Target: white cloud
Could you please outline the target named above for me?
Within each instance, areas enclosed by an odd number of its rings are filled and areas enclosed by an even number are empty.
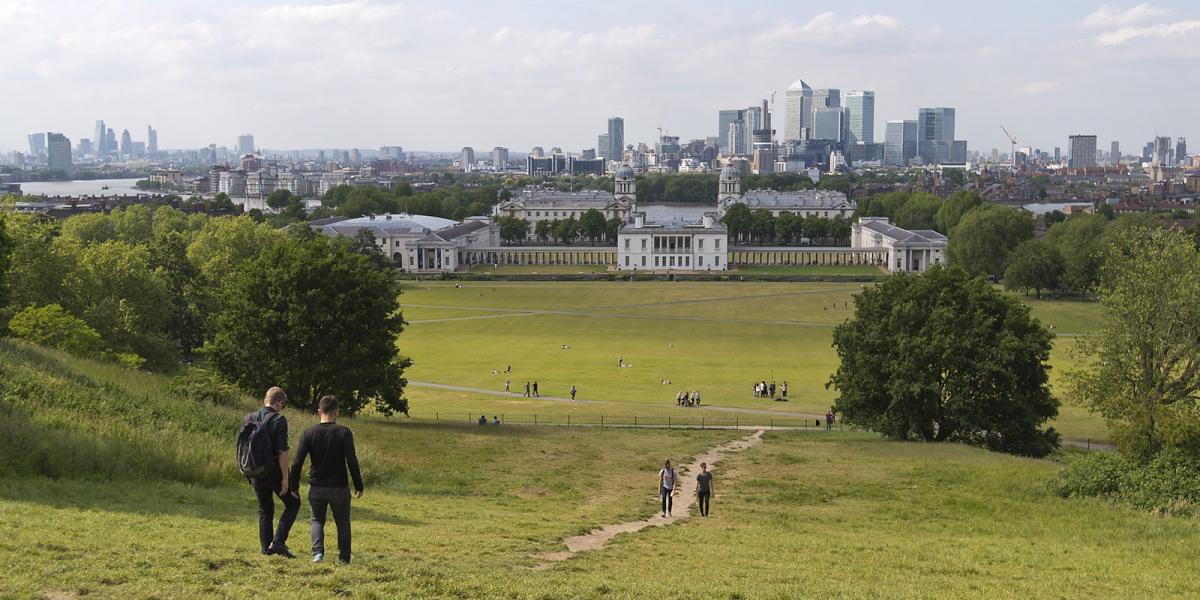
[[[1052,92],[1058,89],[1059,85],[1057,82],[1045,81],[1037,81],[1035,82],[1031,82],[1021,87],[1022,93],[1026,95],[1039,95]]]
[[[1200,20],[1186,20],[1177,22],[1157,24],[1139,27],[1124,27],[1098,35],[1095,40],[1099,46],[1119,46],[1143,38],[1152,38],[1163,39],[1179,37],[1193,32],[1200,31]]]
[[[491,36],[490,41],[496,43],[504,42],[508,38],[512,32],[512,28],[508,26],[504,26],[499,29]]]
[[[1165,16],[1169,11],[1144,2],[1123,11],[1106,4],[1088,15],[1079,23],[1080,27],[1091,29],[1103,29],[1133,25]]]
[[[382,4],[365,0],[351,0],[351,1],[333,4],[289,5],[279,5],[268,7],[262,11],[262,15],[268,18],[300,21],[315,23],[327,23],[331,21],[345,21],[371,22],[380,19],[402,16],[404,12],[404,6],[399,4]]]
[[[762,43],[792,42],[835,45],[845,45],[863,37],[893,32],[901,29],[901,21],[895,17],[882,14],[862,14],[845,19],[839,18],[835,12],[827,11],[818,14],[802,25],[798,25],[792,22],[783,22],[756,36],[755,41]]]

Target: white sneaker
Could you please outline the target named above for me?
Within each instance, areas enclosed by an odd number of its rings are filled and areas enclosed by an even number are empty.
[[[322,553],[316,553],[318,554],[314,554],[312,561],[314,563],[318,563],[323,562],[324,556]]]

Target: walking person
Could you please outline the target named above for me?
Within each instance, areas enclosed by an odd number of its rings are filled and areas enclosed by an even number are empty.
[[[320,398],[318,411],[321,422],[306,430],[300,439],[296,456],[291,468],[293,481],[299,481],[306,457],[311,457],[311,468],[308,480],[308,498],[311,510],[311,533],[313,562],[322,562],[325,554],[324,528],[327,510],[331,511],[336,525],[339,561],[345,564],[351,561],[351,497],[347,472],[353,482],[356,498],[362,498],[364,486],[356,453],[353,435],[350,429],[336,423],[339,412],[339,401],[333,396],[328,395]]]
[[[257,474],[246,477],[255,493],[258,509],[260,543],[262,554],[296,558],[286,545],[288,537],[301,505],[301,501],[291,485],[295,480],[289,480],[288,423],[281,413],[287,399],[286,394],[282,388],[275,386],[266,391],[263,407],[245,417],[239,439],[239,454],[241,454],[243,436],[246,440],[247,453],[254,453],[256,443],[262,444],[264,457],[268,457]],[[273,496],[277,496],[284,505],[277,526],[273,530],[275,504]]]
[[[572,385],[570,388],[570,394],[571,400],[575,400],[577,391],[576,386]]]
[[[833,423],[834,416],[832,411],[827,411],[825,416],[826,420],[825,424],[826,426],[826,431],[831,431]]]
[[[532,392],[534,397],[540,397],[538,391],[538,383],[537,381],[533,381],[532,386]]]
[[[510,380],[506,378],[504,382],[504,390],[506,394],[510,393]]]
[[[700,465],[700,472],[697,476],[697,495],[699,508],[701,516],[705,517],[709,516],[710,499],[713,494],[712,481],[712,473],[708,471],[706,463],[702,462]]]
[[[666,460],[663,467],[659,473],[659,483],[662,506],[662,515],[664,518],[671,515],[676,479],[676,471],[672,468],[670,460]]]
[[[528,380],[525,385],[524,396],[525,397],[530,397],[531,395],[531,390],[530,383]]]

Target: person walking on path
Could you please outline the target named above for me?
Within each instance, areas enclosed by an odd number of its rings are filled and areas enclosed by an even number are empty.
[[[662,515],[664,518],[671,515],[676,479],[676,471],[672,468],[670,460],[666,460],[663,467],[659,473],[659,484],[662,507]]]
[[[506,378],[504,382],[504,390],[506,394],[510,393],[510,380]]]
[[[530,382],[527,381],[525,385],[524,396],[525,397],[530,397],[531,395],[531,391]]]
[[[532,384],[532,393],[534,397],[540,397],[538,390],[538,383],[535,379]]]
[[[288,464],[289,460],[288,431],[287,419],[280,414],[288,398],[281,387],[271,387],[265,394],[263,407],[245,417],[242,428],[252,425],[263,429],[268,438],[273,456],[273,461],[266,472],[259,476],[247,478],[255,493],[258,507],[259,535],[262,554],[295,558],[286,543],[302,502],[291,485],[295,480],[289,480]],[[273,532],[275,503],[273,496],[277,496],[282,502],[284,507],[277,525]]]
[[[311,457],[312,466],[308,479],[308,497],[311,510],[311,533],[313,562],[322,562],[325,554],[324,528],[327,510],[331,510],[336,524],[339,562],[346,564],[351,560],[351,496],[347,474],[353,482],[356,498],[362,498],[364,486],[356,453],[353,435],[350,429],[336,423],[339,412],[339,401],[333,396],[328,395],[320,398],[318,411],[321,423],[306,430],[301,436],[291,475],[292,481],[299,481],[306,457]]]
[[[697,495],[699,508],[701,516],[705,517],[709,516],[710,499],[713,493],[712,482],[712,473],[708,471],[706,463],[702,462],[700,465],[700,472],[697,476]]]
[[[570,388],[570,394],[571,400],[575,400],[577,391],[576,386],[572,385]]]
[[[826,431],[831,431],[833,423],[834,417],[832,411],[827,411],[825,418]]]

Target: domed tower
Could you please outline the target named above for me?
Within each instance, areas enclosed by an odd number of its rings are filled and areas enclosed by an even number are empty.
[[[718,211],[723,214],[726,208],[733,202],[738,200],[741,196],[741,173],[733,164],[727,164],[721,171],[719,176]]]
[[[618,169],[615,175],[614,186],[614,198],[619,201],[624,201],[630,204],[631,211],[636,211],[636,175],[633,169],[628,165],[621,165]]]

